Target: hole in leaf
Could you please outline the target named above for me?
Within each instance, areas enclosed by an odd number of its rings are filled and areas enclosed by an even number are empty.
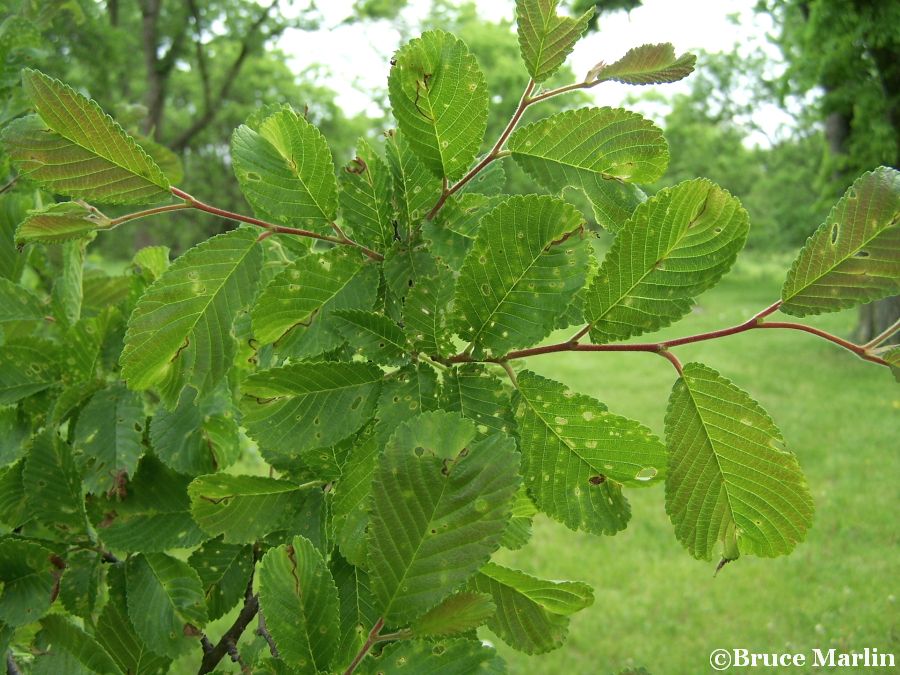
[[[867,258],[870,256],[869,252],[864,250],[861,250],[854,254],[854,257],[859,258]]]
[[[602,474],[598,474],[589,478],[589,483],[592,485],[601,485],[606,481],[606,477]]]
[[[423,447],[419,446],[417,446],[414,450],[415,455],[419,457],[423,456],[425,451]]]
[[[635,476],[635,480],[646,481],[650,480],[656,476],[658,472],[656,468],[652,467],[648,467],[641,469]]]
[[[831,232],[831,244],[835,244],[837,241],[839,233],[839,225],[835,223],[832,227]]]
[[[261,180],[261,176],[258,174],[254,172],[248,172],[245,176],[246,180],[250,181],[257,182]]]

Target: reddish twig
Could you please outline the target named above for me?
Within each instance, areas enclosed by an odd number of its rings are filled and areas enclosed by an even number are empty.
[[[381,254],[352,240],[345,236],[341,237],[326,235],[303,229],[281,226],[253,217],[233,212],[210,205],[173,186],[171,190],[172,194],[184,200],[191,207],[220,217],[261,227],[273,233],[289,234],[326,241],[340,245],[348,245],[359,249],[370,258],[376,260],[383,260],[384,258]]]
[[[502,148],[521,118],[527,108],[534,100],[529,97],[535,86],[534,80],[530,80],[512,117],[492,148],[478,164],[467,172],[461,179],[448,188],[445,182],[440,198],[426,216],[426,220],[432,220],[449,197],[462,188],[501,154]]]
[[[889,365],[885,360],[869,352],[865,345],[857,345],[820,329],[803,324],[788,322],[767,322],[763,319],[778,310],[782,304],[779,300],[755,315],[743,323],[730,327],[658,342],[644,343],[585,344],[579,343],[576,337],[564,342],[525,349],[511,351],[501,357],[492,359],[473,359],[467,351],[444,360],[446,364],[473,362],[498,363],[502,364],[507,361],[560,352],[644,352],[657,353],[666,358],[681,372],[680,361],[669,351],[677,346],[716,339],[745,332],[750,330],[775,328],[795,330],[811,333],[849,350],[864,360],[883,365]],[[587,330],[583,329],[577,335],[585,335]]]
[[[378,641],[380,631],[384,626],[384,618],[379,618],[371,630],[366,641],[360,649],[349,666],[344,672],[344,675],[352,675],[365,656]]]

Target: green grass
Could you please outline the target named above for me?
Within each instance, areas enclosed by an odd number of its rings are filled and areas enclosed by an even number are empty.
[[[791,556],[774,559],[742,558],[713,577],[714,563],[694,560],[676,540],[665,512],[663,486],[627,491],[634,513],[627,530],[611,538],[574,533],[547,518],[537,518],[533,539],[524,549],[499,553],[500,561],[540,576],[583,580],[595,587],[595,604],[572,618],[569,639],[561,649],[535,658],[516,653],[485,630],[482,636],[498,646],[513,673],[611,673],[642,665],[654,674],[709,673],[708,656],[716,648],[745,648],[757,652],[804,652],[811,658],[811,648],[850,650],[876,646],[880,652],[897,652],[900,632],[896,602],[899,574],[896,522],[900,393],[889,372],[806,333],[770,329],[677,348],[681,361],[700,361],[716,369],[753,395],[771,413],[806,474],[817,506],[813,528]],[[531,358],[528,367],[606,402],[612,411],[640,420],[661,435],[666,401],[676,374],[669,363],[656,355],[641,353],[568,354]],[[700,300],[695,312],[661,335],[673,337],[738,324],[775,300],[788,262],[749,259]],[[849,311],[809,321],[827,330],[847,336],[853,325],[856,312]]]

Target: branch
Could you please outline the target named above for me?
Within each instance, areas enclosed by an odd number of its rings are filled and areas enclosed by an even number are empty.
[[[330,242],[334,244],[352,246],[357,248],[370,258],[374,260],[385,260],[383,255],[345,236],[341,237],[320,234],[309,230],[276,225],[263,220],[229,211],[210,205],[175,187],[171,187],[172,194],[184,200],[188,206],[220,217],[239,222],[243,222],[261,227],[273,233],[291,234]],[[136,214],[130,214],[136,217],[141,217]],[[336,224],[331,224],[336,228]]]
[[[110,229],[126,222],[162,213],[190,208],[193,208],[190,203],[185,202],[177,204],[161,206],[132,213],[110,220]]]
[[[535,82],[530,79],[512,117],[489,153],[474,167],[467,172],[462,178],[449,188],[445,185],[441,195],[437,202],[425,218],[428,220],[432,220],[449,197],[459,190],[499,156],[506,141],[513,131],[527,108],[534,100],[529,97],[535,86]]]
[[[268,630],[264,614],[261,609],[258,613],[258,627],[256,631],[256,634],[264,639],[268,645],[271,654],[273,658],[278,659],[280,658],[280,653],[274,640]]]
[[[825,331],[808,325],[790,322],[767,322],[763,319],[778,310],[782,304],[779,300],[742,323],[731,327],[658,342],[642,343],[584,344],[578,343],[578,338],[588,332],[584,329],[571,339],[565,342],[512,351],[498,358],[477,360],[472,358],[467,351],[443,360],[446,365],[471,362],[496,363],[503,365],[506,361],[540,355],[563,352],[643,352],[656,353],[666,358],[681,372],[681,364],[670,350],[677,346],[716,339],[756,329],[788,329],[810,333],[842,347],[855,354],[864,360],[886,366],[890,366],[885,360],[870,352],[866,345],[857,345]]]
[[[227,70],[221,85],[215,97],[210,98],[204,108],[204,113],[198,118],[176,138],[172,145],[177,152],[183,151],[194,137],[211,123],[221,108],[222,101],[226,98],[246,59],[252,51],[251,45],[258,31],[268,18],[270,13],[278,4],[280,0],[274,0],[265,7],[257,18],[244,34],[238,55]],[[206,85],[209,86],[208,75],[205,71],[205,57],[198,65]],[[284,28],[271,32],[269,38],[275,37],[282,32]],[[202,52],[198,34],[198,55]]]
[[[344,675],[352,675],[363,659],[378,640],[380,631],[384,626],[384,618],[379,618],[371,630],[366,641],[360,649],[349,666],[344,672]]]
[[[196,31],[195,48],[195,52],[198,64],[198,70],[200,75],[204,102],[204,110],[207,111],[212,108],[212,93],[205,51],[202,41],[202,25],[199,8],[195,0],[187,0],[188,7],[193,19]]]
[[[869,350],[873,349],[881,344],[900,330],[900,318],[886,329],[871,340],[863,345],[862,345],[864,349]]]
[[[235,662],[240,663],[240,657],[236,649],[236,644],[247,627],[259,610],[259,601],[258,596],[252,593],[253,573],[251,573],[245,594],[244,604],[238,616],[232,625],[215,645],[209,648],[209,642],[205,635],[201,635],[201,644],[205,652],[197,675],[202,675],[212,672],[226,654],[230,654]]]
[[[21,675],[21,671],[18,666],[14,658],[11,650],[6,652],[6,669],[7,675]]]

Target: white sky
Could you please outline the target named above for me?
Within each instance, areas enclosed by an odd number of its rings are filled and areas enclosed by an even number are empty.
[[[599,61],[613,62],[632,47],[645,43],[672,42],[678,53],[700,49],[711,52],[731,51],[736,44],[743,54],[762,47],[774,59],[778,58],[778,50],[767,42],[766,35],[772,28],[770,17],[752,12],[756,0],[644,0],[643,6],[629,13],[619,12],[601,17],[600,30],[589,34],[577,44],[568,62],[579,79]],[[374,116],[378,111],[371,99],[371,91],[386,88],[390,57],[404,39],[390,21],[342,24],[343,20],[352,14],[353,0],[321,0],[317,3],[325,25],[333,28],[312,32],[291,30],[282,37],[279,46],[292,57],[294,68],[299,71],[316,64],[327,64],[319,73],[319,79],[337,92],[337,102],[350,114],[367,111]],[[750,138],[752,143],[767,144],[766,136],[776,137],[783,125],[790,125],[790,117],[774,106],[766,106],[754,113],[754,121],[766,131]],[[588,91],[599,105],[621,105],[626,95],[637,93],[636,88],[614,83],[605,83]],[[487,20],[514,19],[514,0],[482,0],[477,3],[479,13]],[[402,15],[414,25],[428,14],[430,0],[412,0]],[[666,111],[651,104],[630,105],[660,122]],[[662,93],[669,94],[685,90],[688,86],[683,82],[659,87]],[[730,15],[737,16],[737,22],[728,19]]]

